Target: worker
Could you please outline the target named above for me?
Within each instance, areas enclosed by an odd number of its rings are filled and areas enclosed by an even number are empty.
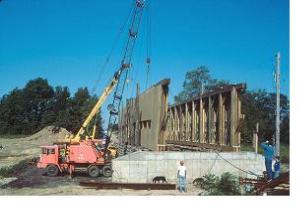
[[[280,171],[280,158],[281,157],[277,156],[273,159],[272,163],[273,179],[275,179],[279,177]]]
[[[271,139],[261,143],[261,148],[263,149],[264,153],[265,160],[265,164],[267,175],[267,180],[270,181],[272,180],[272,161],[274,157],[274,153],[275,147],[273,145],[273,140]]]
[[[186,166],[184,166],[184,161],[180,161],[180,166],[178,167],[177,178],[178,178],[179,190],[181,192],[186,192]]]
[[[66,148],[64,147],[63,146],[60,150],[60,158],[62,162],[65,162],[66,160]]]

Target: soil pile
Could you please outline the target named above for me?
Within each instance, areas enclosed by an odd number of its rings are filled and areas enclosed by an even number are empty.
[[[64,139],[66,135],[69,135],[69,133],[66,129],[62,128],[58,128],[53,126],[49,126],[30,136],[22,138],[8,139],[4,139],[0,138],[0,144],[4,148],[0,150],[0,168],[4,166],[8,166],[16,164],[22,160],[27,159],[31,159],[39,156],[41,150],[40,145],[50,145],[57,141],[60,141]]]

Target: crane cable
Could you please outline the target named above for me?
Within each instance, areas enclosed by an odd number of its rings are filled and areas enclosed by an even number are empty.
[[[215,153],[223,160],[235,168],[247,174],[253,175],[259,177],[261,176],[251,171],[248,171],[244,170],[237,166],[232,163],[223,157],[222,156],[218,151],[214,150]]]
[[[131,64],[131,60],[133,55],[133,51],[135,47],[136,37],[137,37],[142,15],[143,14],[144,0],[136,0],[135,2],[136,4],[133,11],[130,24],[129,35],[128,40],[124,48],[121,64],[122,68],[123,67],[127,65],[130,66],[127,68],[130,68]],[[114,96],[111,104],[110,105],[111,108],[110,113],[108,124],[108,133],[109,137],[111,136],[113,129],[114,128],[110,127],[115,125],[117,120],[118,120],[118,116],[120,105],[122,101],[122,97],[127,79],[128,73],[128,71],[126,67],[121,74],[119,78],[118,82],[116,85]]]
[[[120,39],[129,21],[134,7],[133,8],[133,4],[131,4],[130,10],[119,30],[114,40],[113,41],[112,46],[99,72],[98,78],[97,78],[91,91],[91,95],[94,95],[97,87],[102,78],[109,63],[116,47],[116,46]],[[94,124],[96,125],[99,117],[99,111],[95,116]]]
[[[149,77],[150,79],[150,74],[151,56],[151,47],[152,49],[151,42],[151,5],[150,1],[147,5],[147,25],[146,23],[147,27],[146,39],[147,43],[146,62],[147,66],[146,75],[146,82],[145,89],[149,88],[148,87],[148,84],[150,84]]]
[[[126,94],[129,94],[131,98],[133,97],[135,88],[137,83],[139,80],[140,64],[142,59],[144,59],[146,64],[146,68],[145,72],[146,74],[145,81],[143,81],[145,85],[143,85],[143,86],[145,90],[150,86],[151,82],[150,78],[151,52],[151,2],[147,0],[146,5],[146,21],[144,29],[142,33],[144,33],[142,41],[140,41],[139,48],[138,47],[139,53],[138,51],[139,58],[136,63],[135,67],[131,73],[133,74],[128,77],[129,82],[130,80],[131,82],[129,91],[128,89],[126,90],[131,92]]]
[[[125,29],[129,21],[134,7],[131,5],[129,13],[125,19],[124,22],[120,28],[119,31],[116,36],[112,44],[111,50],[109,52],[99,72],[99,74],[97,80],[96,80],[91,92],[91,94],[94,94],[99,83],[105,71],[107,66],[109,63],[115,49],[118,42],[119,42],[120,38],[124,32]]]
[[[138,49],[138,59],[135,59],[135,55],[132,56],[132,60],[136,61],[135,62],[135,66],[132,66],[133,71],[131,70],[132,75],[131,73],[130,77],[133,82],[132,86],[131,87],[130,97],[132,98],[134,93],[134,91],[140,76],[139,73],[141,60],[143,55],[142,56],[143,52],[144,42],[139,40]],[[143,29],[145,28],[141,27],[139,27]],[[143,34],[145,31],[144,29]]]

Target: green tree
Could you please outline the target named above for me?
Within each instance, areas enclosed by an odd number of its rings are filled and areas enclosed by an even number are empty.
[[[97,96],[90,96],[89,92],[87,88],[79,88],[73,97],[70,96],[69,88],[58,86],[54,88],[48,84],[47,79],[38,78],[29,81],[23,89],[15,89],[0,99],[0,134],[32,134],[46,126],[50,125],[54,125],[65,128],[70,131],[76,133],[91,110],[97,100]],[[97,118],[93,120],[94,124],[96,120],[97,128],[97,135],[102,136],[103,134],[101,113],[99,112]]]
[[[208,68],[205,66],[201,66],[196,69],[188,72],[187,71],[183,85],[183,89],[178,95],[174,97],[176,103],[179,103],[184,101],[189,100],[203,93],[208,92],[220,86],[227,85],[228,83],[227,81],[214,79],[210,76]]]
[[[28,133],[32,133],[35,131],[42,129],[45,126],[41,124],[43,115],[45,114],[47,110],[51,100],[54,96],[54,92],[53,88],[49,85],[47,79],[37,78],[28,82],[23,90],[23,95],[25,104],[25,112],[23,113],[23,117],[26,123],[23,127],[24,131]]]
[[[259,124],[259,139],[264,140],[274,135],[275,133],[275,125],[276,97],[276,93],[269,93],[264,90],[257,90],[259,91],[252,92],[246,91],[242,96],[243,106],[242,110],[245,115],[245,120],[241,129],[242,133],[242,138],[244,143],[252,143],[252,137],[257,121]],[[289,101],[286,95],[281,95],[280,99],[281,115],[281,122],[283,122],[289,111]],[[282,130],[286,130],[283,127]],[[284,140],[281,138],[282,142]]]
[[[78,132],[84,121],[90,113],[93,107],[97,101],[97,97],[95,96],[90,96],[88,89],[86,87],[84,88],[79,88],[75,94],[73,98],[71,98],[68,102],[67,108],[62,110],[59,114],[59,125],[64,127],[68,130],[74,133]],[[102,122],[101,113],[99,109],[96,119],[95,117],[88,126],[90,127],[86,129],[86,133],[90,135],[91,135],[92,131],[93,124],[97,123],[97,131],[96,135],[99,136],[103,135]]]
[[[15,89],[11,91],[8,95],[4,95],[1,100],[0,105],[0,134],[19,134],[26,133],[23,128],[25,124],[27,124],[24,119],[22,114],[24,113],[25,109],[25,104],[23,96],[22,90],[15,88]]]
[[[87,88],[83,88],[79,88],[72,99],[71,99],[67,110],[68,112],[69,123],[68,128],[73,132],[77,132],[90,111],[92,106],[93,102],[91,99],[90,95]]]
[[[53,124],[57,126],[61,126],[59,116],[60,116],[59,113],[64,111],[68,108],[67,107],[70,97],[70,93],[68,87],[65,87],[57,86],[54,91],[54,96],[50,99],[48,103],[47,110],[43,116],[42,121],[42,125],[45,126],[51,124]]]

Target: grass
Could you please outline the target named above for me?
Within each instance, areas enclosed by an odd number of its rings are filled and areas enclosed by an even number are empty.
[[[8,166],[0,168],[0,178],[11,177],[13,174],[14,173],[27,167],[28,165],[28,160],[23,160],[18,163],[14,165],[10,166]]]
[[[289,144],[280,144],[280,152],[281,162],[284,163],[289,163]],[[241,144],[241,146],[240,150],[243,151],[255,152],[255,149],[251,146],[253,145],[247,144]],[[258,153],[263,155],[263,150],[259,145],[258,149]]]

